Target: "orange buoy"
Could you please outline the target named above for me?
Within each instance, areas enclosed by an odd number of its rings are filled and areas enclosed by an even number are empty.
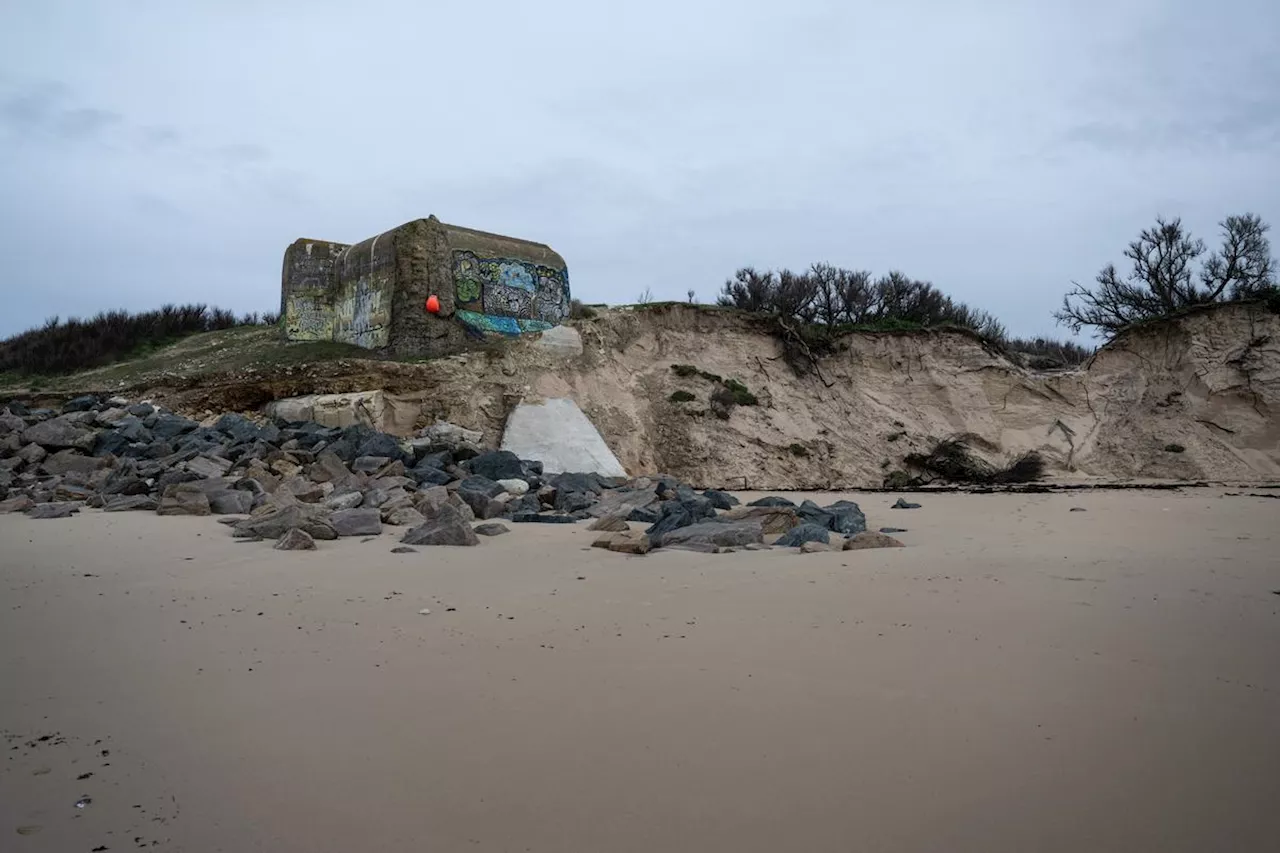
[[[440,310],[440,305],[438,297],[433,294],[428,297],[426,301],[426,310],[433,314],[438,314]]]

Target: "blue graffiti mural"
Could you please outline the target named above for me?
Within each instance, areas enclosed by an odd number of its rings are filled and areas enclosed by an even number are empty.
[[[495,315],[465,310],[457,310],[454,317],[471,331],[479,334],[496,333],[507,335],[516,335],[533,332],[540,332],[551,328],[556,324],[541,320]]]
[[[520,260],[481,257],[470,251],[456,249],[453,254],[453,267],[457,316],[467,325],[478,330],[515,334],[525,331],[539,331],[563,321],[569,314],[570,295],[567,271]],[[513,325],[505,320],[520,321]]]

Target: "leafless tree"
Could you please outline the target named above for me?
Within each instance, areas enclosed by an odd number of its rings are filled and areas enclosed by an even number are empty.
[[[1198,276],[1192,267],[1205,250],[1205,244],[1185,230],[1180,220],[1158,218],[1156,226],[1145,230],[1123,252],[1130,263],[1130,273],[1125,277],[1110,263],[1097,274],[1093,290],[1074,282],[1054,318],[1077,333],[1087,326],[1112,335],[1134,322],[1163,316],[1194,305],[1261,295],[1275,286],[1276,269],[1266,234],[1269,226],[1254,214],[1227,217],[1222,223],[1223,247],[1205,259]]]

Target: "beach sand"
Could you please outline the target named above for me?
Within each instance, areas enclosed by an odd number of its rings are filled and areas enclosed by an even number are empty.
[[[852,495],[877,527],[904,527],[905,549],[801,555],[791,550],[713,555],[668,551],[635,558],[591,548],[586,526],[523,525],[476,548],[427,548],[397,556],[395,529],[372,541],[321,542],[318,552],[275,552],[268,543],[239,543],[215,520],[90,511],[56,522],[0,515],[0,725],[7,739],[0,777],[0,850],[9,851],[745,851],[1136,851],[1276,850],[1280,843],[1280,500],[1190,490],[1022,495],[918,495],[922,510],[888,510],[896,495]]]

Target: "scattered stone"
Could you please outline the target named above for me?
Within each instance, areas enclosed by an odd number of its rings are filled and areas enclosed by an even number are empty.
[[[100,399],[92,395],[84,395],[73,398],[62,406],[62,413],[82,412],[86,412],[92,409],[100,403]]]
[[[504,534],[510,532],[510,529],[504,524],[497,522],[488,522],[475,526],[474,531],[476,534],[490,537]]]
[[[592,546],[620,553],[639,555],[647,554],[652,547],[650,538],[643,534],[628,532],[604,532],[593,542]]]
[[[416,549],[408,546],[396,546],[391,549],[391,553],[398,554],[417,553]]]
[[[413,506],[400,506],[382,514],[382,523],[394,526],[407,526],[414,527],[422,524],[427,520],[426,515]]]
[[[701,494],[711,501],[713,507],[719,510],[729,510],[739,505],[740,501],[734,496],[726,492],[717,490],[706,490]]]
[[[386,466],[393,460],[389,457],[379,456],[361,456],[352,461],[351,470],[358,473],[374,473],[379,471]]]
[[[38,444],[31,443],[26,445],[17,452],[16,456],[28,465],[36,465],[45,459],[48,454],[46,450]]]
[[[754,507],[776,507],[795,508],[796,504],[792,501],[778,496],[767,496],[751,502],[747,506]]]
[[[899,498],[895,504],[893,504],[891,508],[896,509],[916,509],[921,508],[922,504],[909,502],[903,498]]]
[[[910,532],[907,529],[891,527],[883,527],[878,530],[883,534],[893,534]]]
[[[209,498],[199,486],[193,483],[178,483],[165,487],[156,511],[158,515],[181,515],[204,516],[212,514]]]
[[[418,615],[430,615],[431,611],[427,608],[423,608],[418,611]]]
[[[739,547],[763,541],[763,533],[761,523],[755,519],[750,519],[728,522],[717,519],[680,528],[664,534],[660,539],[654,539],[653,544],[657,547],[667,547],[701,542],[721,547]]]
[[[54,492],[54,501],[75,501],[84,502],[89,500],[93,496],[93,492],[88,488],[68,482],[64,482],[58,484]]]
[[[800,546],[800,553],[807,554],[832,551],[831,545],[818,541],[805,541]]]
[[[1068,511],[1073,512],[1086,512],[1088,509],[1081,507],[1073,507]]]
[[[719,518],[728,521],[755,520],[761,525],[762,530],[765,535],[779,535],[785,533],[801,523],[799,518],[794,508],[771,506],[756,507],[752,506],[735,508],[722,514]]]
[[[479,544],[475,533],[468,523],[454,507],[447,504],[440,507],[434,517],[407,532],[401,541],[410,545],[441,545],[474,546]]]
[[[844,551],[882,548],[905,547],[904,543],[892,537],[882,533],[869,531],[860,533],[849,539],[843,545]]]
[[[333,510],[345,510],[357,508],[362,503],[364,496],[360,491],[349,491],[348,492],[334,493],[325,498],[321,503],[327,508]]]
[[[157,499],[145,494],[132,494],[130,495],[118,495],[108,498],[103,508],[106,512],[135,511],[155,511],[158,507]]]
[[[337,538],[337,533],[328,519],[328,514],[319,508],[310,505],[296,504],[285,506],[271,506],[259,508],[256,512],[261,513],[239,521],[233,526],[233,535],[238,538],[251,538],[272,539],[277,538],[292,528],[296,527],[310,534],[316,540],[332,540]]]
[[[22,434],[22,442],[27,443],[35,443],[47,449],[56,450],[72,448],[88,452],[92,449],[96,440],[96,432],[75,425],[61,418],[39,422],[25,429]]]
[[[61,502],[59,503],[40,503],[29,508],[25,513],[30,519],[55,519],[66,518],[79,512],[80,508],[75,502]]]
[[[0,500],[0,514],[20,512],[25,512],[35,506],[35,502],[29,497],[25,495],[21,495],[4,500]]]
[[[497,450],[483,453],[469,460],[466,466],[473,474],[495,481],[507,479],[521,479],[525,471],[517,455],[511,451]]]
[[[254,494],[246,490],[236,489],[221,489],[208,494],[209,502],[212,513],[221,515],[230,514],[247,514],[252,510],[255,498]]]
[[[375,508],[348,509],[336,511],[331,514],[329,521],[339,537],[380,535],[382,528],[381,513]],[[410,506],[405,508],[416,513]]]
[[[307,532],[298,528],[289,528],[276,542],[273,547],[278,550],[313,550],[317,548],[314,538]]]
[[[781,547],[798,547],[807,542],[819,542],[823,544],[830,544],[830,532],[827,527],[807,522],[794,527],[773,543]]]
[[[772,546],[762,543],[749,543],[742,547],[748,551],[763,551],[772,550]]]
[[[627,521],[623,516],[612,515],[599,518],[588,527],[588,530],[593,531],[624,532],[631,530]]]
[[[232,467],[232,462],[229,460],[202,454],[184,463],[184,469],[205,478],[223,477]]]
[[[867,527],[865,514],[855,502],[840,500],[821,509],[832,517],[828,525],[830,530],[845,536],[851,536],[865,531]]]

